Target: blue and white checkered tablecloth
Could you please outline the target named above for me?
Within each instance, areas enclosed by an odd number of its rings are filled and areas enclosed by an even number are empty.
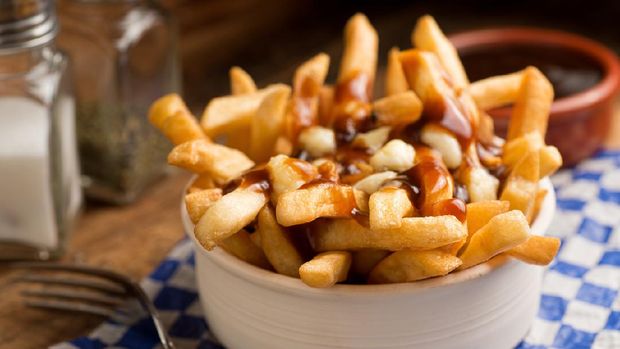
[[[594,348],[603,349],[620,348],[620,151],[603,151],[571,170],[564,170],[555,175],[552,180],[557,192],[558,209],[548,234],[560,237],[563,243],[558,256],[545,274],[540,309],[529,333],[517,349],[569,349]],[[200,306],[195,284],[194,265],[191,242],[187,239],[180,242],[151,275],[141,283],[152,298],[178,348],[222,348],[213,338]],[[108,320],[88,336],[56,345],[53,349],[98,348],[108,347],[144,349],[158,347],[157,336],[149,318],[137,317],[127,325]]]

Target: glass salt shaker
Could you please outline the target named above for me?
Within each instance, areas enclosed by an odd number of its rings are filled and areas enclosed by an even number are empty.
[[[61,29],[58,41],[59,45],[69,56],[72,62],[72,73],[76,90],[77,133],[85,192],[88,197],[112,203],[122,204],[131,202],[152,182],[166,170],[166,155],[170,149],[169,143],[148,123],[147,116],[149,105],[156,99],[165,94],[179,91],[179,74],[176,45],[175,25],[171,18],[151,0],[60,0],[58,4]]]
[[[75,137],[74,106],[70,80],[67,74],[68,62],[64,55],[55,48],[54,41],[58,29],[52,0],[2,0],[0,4],[0,259],[43,259],[57,257],[63,252],[81,205],[80,176]]]

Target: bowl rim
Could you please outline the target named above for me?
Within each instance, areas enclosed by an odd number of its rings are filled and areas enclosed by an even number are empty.
[[[181,212],[184,230],[195,246],[195,252],[203,255],[231,274],[253,284],[281,293],[314,297],[333,297],[359,295],[374,295],[422,292],[431,288],[452,286],[484,276],[496,269],[504,268],[513,263],[523,263],[513,260],[504,254],[499,255],[482,264],[441,277],[437,277],[419,281],[407,283],[364,285],[337,284],[329,288],[313,288],[306,285],[298,278],[291,277],[257,267],[239,259],[218,248],[211,251],[206,251],[194,236],[193,225],[185,208],[184,201],[181,199]],[[546,189],[547,193],[538,216],[531,226],[532,232],[538,235],[544,235],[551,222],[555,211],[556,203],[555,191],[551,182],[548,178],[543,178],[540,182],[541,189]],[[191,179],[188,186],[192,183]]]
[[[552,46],[565,48],[589,57],[599,65],[603,72],[603,77],[597,84],[580,92],[554,100],[550,113],[552,121],[562,121],[576,113],[592,107],[612,97],[617,93],[620,86],[620,62],[616,54],[599,42],[580,35],[557,30],[532,27],[500,27],[493,28],[473,30],[456,33],[448,37],[458,50],[464,50],[489,46],[505,46],[513,44],[528,44],[534,46]],[[504,107],[493,110],[494,117],[506,118],[510,116],[511,107]]]

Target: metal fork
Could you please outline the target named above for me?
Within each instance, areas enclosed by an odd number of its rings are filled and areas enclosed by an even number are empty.
[[[85,266],[46,262],[15,262],[8,265],[12,268],[39,271],[61,272],[71,274],[72,276],[61,277],[48,274],[29,274],[18,276],[14,281],[61,286],[63,288],[53,289],[27,290],[22,292],[26,305],[33,307],[89,313],[107,317],[115,315],[114,308],[122,304],[128,299],[136,299],[140,305],[150,316],[156,329],[160,341],[164,349],[174,349],[174,345],[166,331],[153,304],[140,286],[129,278],[121,274],[109,270]],[[94,280],[95,277],[103,280]],[[90,279],[83,278],[88,275]]]

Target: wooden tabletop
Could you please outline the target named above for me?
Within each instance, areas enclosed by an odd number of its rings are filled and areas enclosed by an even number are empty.
[[[145,276],[165,257],[168,252],[183,235],[180,219],[179,208],[182,188],[189,178],[187,174],[177,173],[162,180],[151,188],[140,200],[129,206],[118,207],[102,206],[87,208],[80,220],[71,240],[65,260],[109,268],[121,272],[138,280]],[[31,309],[23,306],[19,297],[20,286],[9,283],[12,273],[0,270],[0,348],[38,349],[59,342],[87,334],[104,319],[89,315]],[[620,148],[620,100],[616,107],[616,111],[608,142],[609,147]]]

